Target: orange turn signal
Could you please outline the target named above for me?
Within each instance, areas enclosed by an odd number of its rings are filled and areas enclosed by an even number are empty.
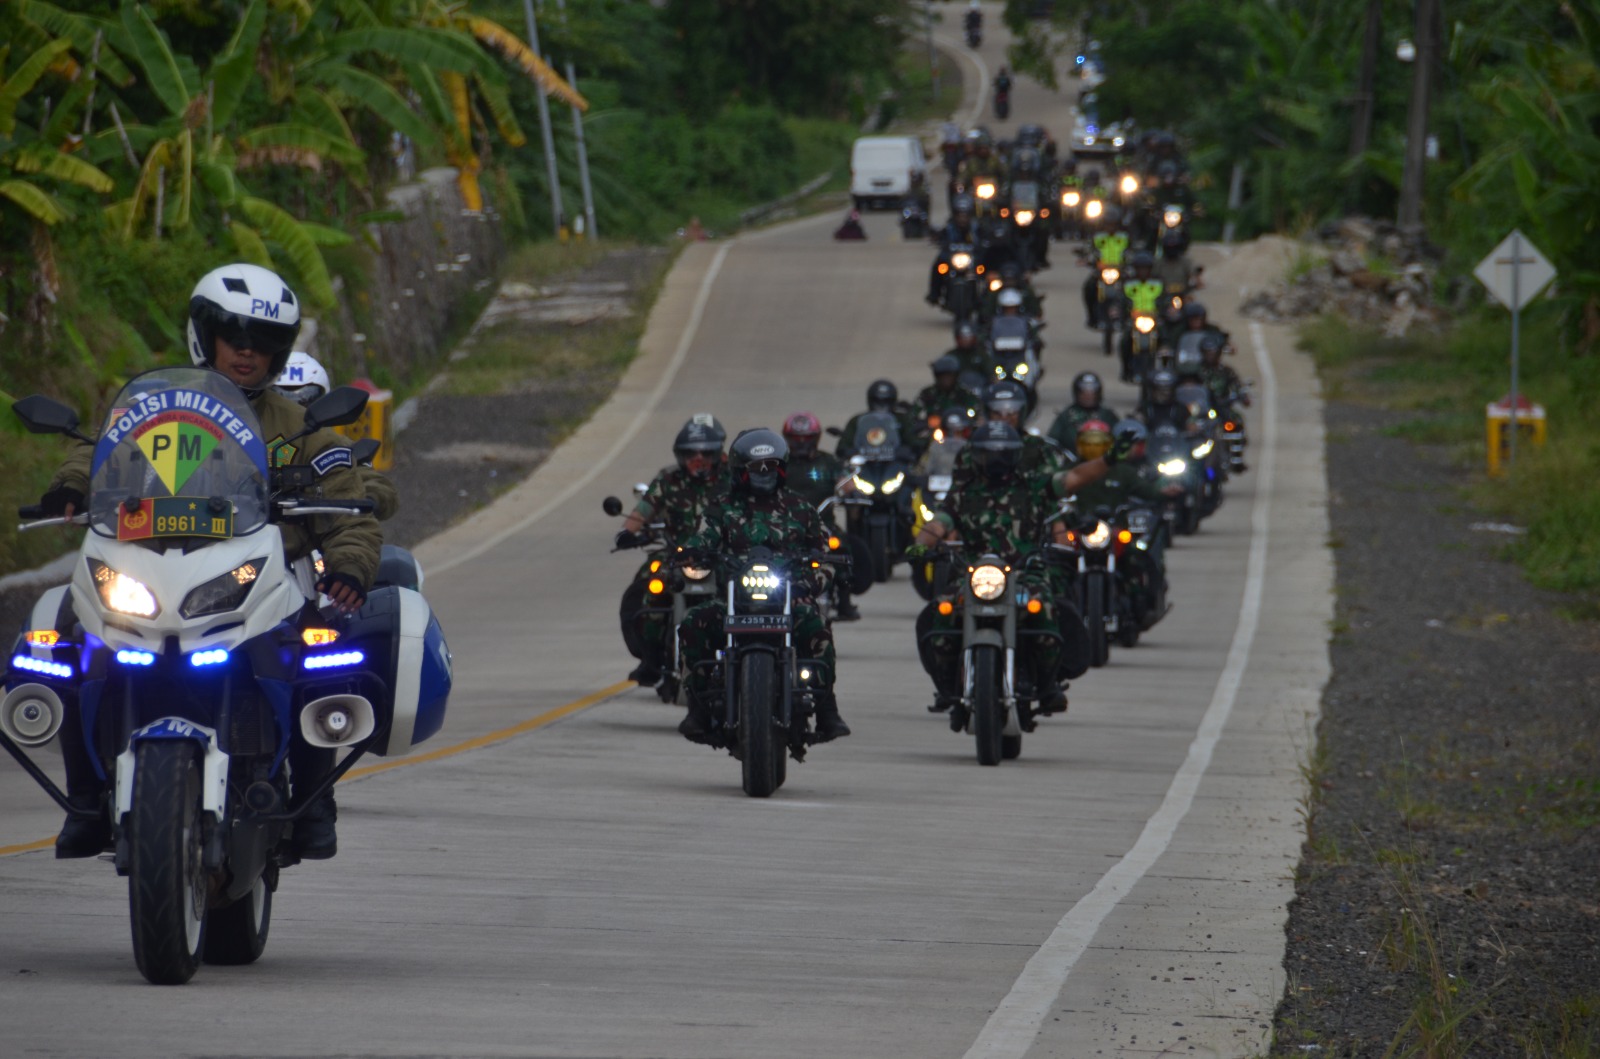
[[[28,630],[24,635],[28,645],[38,647],[54,647],[59,641],[60,635],[57,630],[49,629],[39,629],[35,630]]]
[[[663,593],[665,589],[665,584],[663,580],[658,578],[652,578],[648,583],[648,589],[650,593],[658,595]]]
[[[302,641],[307,646],[324,646],[335,642],[339,636],[338,630],[327,628],[313,627],[302,630]]]
[[[830,536],[828,540],[828,546],[830,550],[837,550],[841,547],[842,541],[836,536]]]
[[[1042,604],[1040,600],[1036,599],[1031,599],[1026,603],[1026,608],[1029,614],[1039,614],[1042,610]]]
[[[649,567],[650,572],[654,573],[659,571],[661,567],[661,562],[658,558],[650,562]]]
[[[953,605],[949,600],[939,602],[937,610],[941,616],[948,616],[952,614],[954,609]]]
[[[1131,543],[1133,539],[1133,535],[1130,530],[1125,529],[1118,532],[1117,538],[1120,543],[1125,545]]]
[[[980,264],[976,268],[976,274],[981,275],[985,272],[985,266]]]
[[[943,276],[949,272],[949,265],[941,262],[938,266],[938,273]]]

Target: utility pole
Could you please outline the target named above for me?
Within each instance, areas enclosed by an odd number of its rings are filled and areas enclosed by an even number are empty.
[[[586,143],[581,110],[574,104],[571,109],[576,139],[587,238],[596,240],[599,236],[594,208],[587,156]],[[565,65],[567,82],[576,92],[577,84],[574,66],[569,57]],[[565,21],[566,0],[557,0],[558,7]]]
[[[563,225],[563,212],[560,186],[553,140],[547,93],[542,83],[536,85],[542,138],[551,198],[552,221],[555,234],[559,239]],[[533,0],[523,0],[524,5],[529,46],[536,55],[542,56],[539,45]]]
[[[1425,180],[1428,117],[1432,79],[1438,48],[1438,0],[1415,0],[1415,52],[1412,86],[1408,111],[1407,134],[1398,221],[1403,240],[1414,247],[1423,240],[1422,203]]]

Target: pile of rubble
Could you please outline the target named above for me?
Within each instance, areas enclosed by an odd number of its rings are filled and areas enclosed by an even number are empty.
[[[1348,218],[1325,226],[1302,241],[1301,252],[1311,267],[1299,267],[1294,278],[1249,295],[1239,307],[1246,316],[1276,322],[1332,311],[1359,325],[1380,329],[1387,337],[1401,337],[1414,326],[1443,322],[1445,315],[1434,303],[1436,266],[1407,252],[1406,245],[1395,225],[1363,218]]]

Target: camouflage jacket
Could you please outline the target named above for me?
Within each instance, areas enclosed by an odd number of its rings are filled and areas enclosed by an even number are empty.
[[[1237,372],[1229,366],[1220,364],[1215,367],[1209,367],[1202,370],[1201,378],[1213,396],[1214,402],[1220,409],[1227,402],[1227,398],[1240,392],[1243,388],[1243,382]]]
[[[1011,562],[1038,549],[1045,533],[1045,520],[1059,508],[1055,479],[1042,476],[1017,474],[999,482],[975,476],[957,485],[944,500],[934,517],[964,542],[969,555],[992,552]]]
[[[818,505],[834,494],[835,486],[847,472],[843,464],[836,456],[818,451],[808,458],[792,458],[788,461],[786,483],[787,488],[813,506]]]
[[[1100,419],[1113,429],[1119,420],[1115,412],[1104,405],[1094,409],[1087,409],[1073,402],[1059,413],[1049,429],[1048,435],[1068,450],[1075,453],[1077,433],[1084,423],[1092,419]]]
[[[1020,475],[1024,477],[1053,476],[1066,469],[1069,461],[1054,445],[1042,438],[1025,432],[1022,436],[1023,447],[1018,467]],[[953,475],[958,479],[980,479],[973,465],[973,449],[970,445],[963,448],[957,455]]]
[[[1079,489],[1074,495],[1074,506],[1080,513],[1091,514],[1102,506],[1113,510],[1133,500],[1160,505],[1164,499],[1161,487],[1137,465],[1124,462],[1112,466],[1102,480]]]
[[[977,410],[983,407],[978,397],[960,385],[948,391],[939,389],[936,385],[929,385],[918,393],[904,422],[911,443],[919,449],[925,448],[931,441],[934,427],[928,422],[934,417],[942,416],[945,410],[951,407],[963,407]]]
[[[703,528],[683,542],[684,548],[716,552],[723,577],[729,573],[727,560],[737,558],[759,546],[780,553],[792,554],[826,550],[829,533],[817,510],[798,495],[786,489],[780,489],[771,494],[761,495],[741,490],[726,492],[705,507]]]
[[[696,479],[678,466],[664,468],[650,484],[634,509],[646,522],[659,521],[665,523],[665,537],[678,543],[700,528],[705,509],[710,502],[727,494],[731,481],[725,464],[709,479]]]

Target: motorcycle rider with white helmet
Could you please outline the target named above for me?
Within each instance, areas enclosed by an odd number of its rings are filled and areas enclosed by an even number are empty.
[[[240,263],[217,268],[198,281],[188,306],[187,347],[193,364],[217,371],[241,389],[260,423],[273,466],[304,465],[314,469],[319,494],[326,499],[357,500],[366,497],[345,438],[327,428],[288,442],[304,428],[305,408],[270,388],[288,362],[300,327],[300,302],[282,278],[264,267]],[[322,552],[325,571],[316,587],[344,612],[361,607],[379,566],[382,532],[373,516],[352,514],[321,519],[288,521],[280,525],[288,561],[295,561],[316,549]],[[69,800],[78,808],[97,808],[103,792],[86,748],[76,710],[68,711],[61,735]],[[40,503],[46,515],[70,515],[86,507],[94,445],[79,442],[54,477]],[[317,799],[295,825],[294,844],[302,859],[325,859],[336,854],[335,807],[331,792]],[[334,751],[310,747],[296,735],[291,740],[289,763],[295,804],[302,804],[334,767]],[[111,840],[103,818],[69,818],[56,841],[57,858],[98,856]],[[63,621],[69,628],[77,619],[67,614]]]
[[[332,389],[329,373],[317,359],[306,352],[297,350],[292,352],[284,368],[274,381],[273,390],[306,407]],[[374,504],[373,515],[381,521],[387,521],[399,511],[399,493],[387,475],[371,466],[357,461],[355,470],[362,480],[367,496]]]

